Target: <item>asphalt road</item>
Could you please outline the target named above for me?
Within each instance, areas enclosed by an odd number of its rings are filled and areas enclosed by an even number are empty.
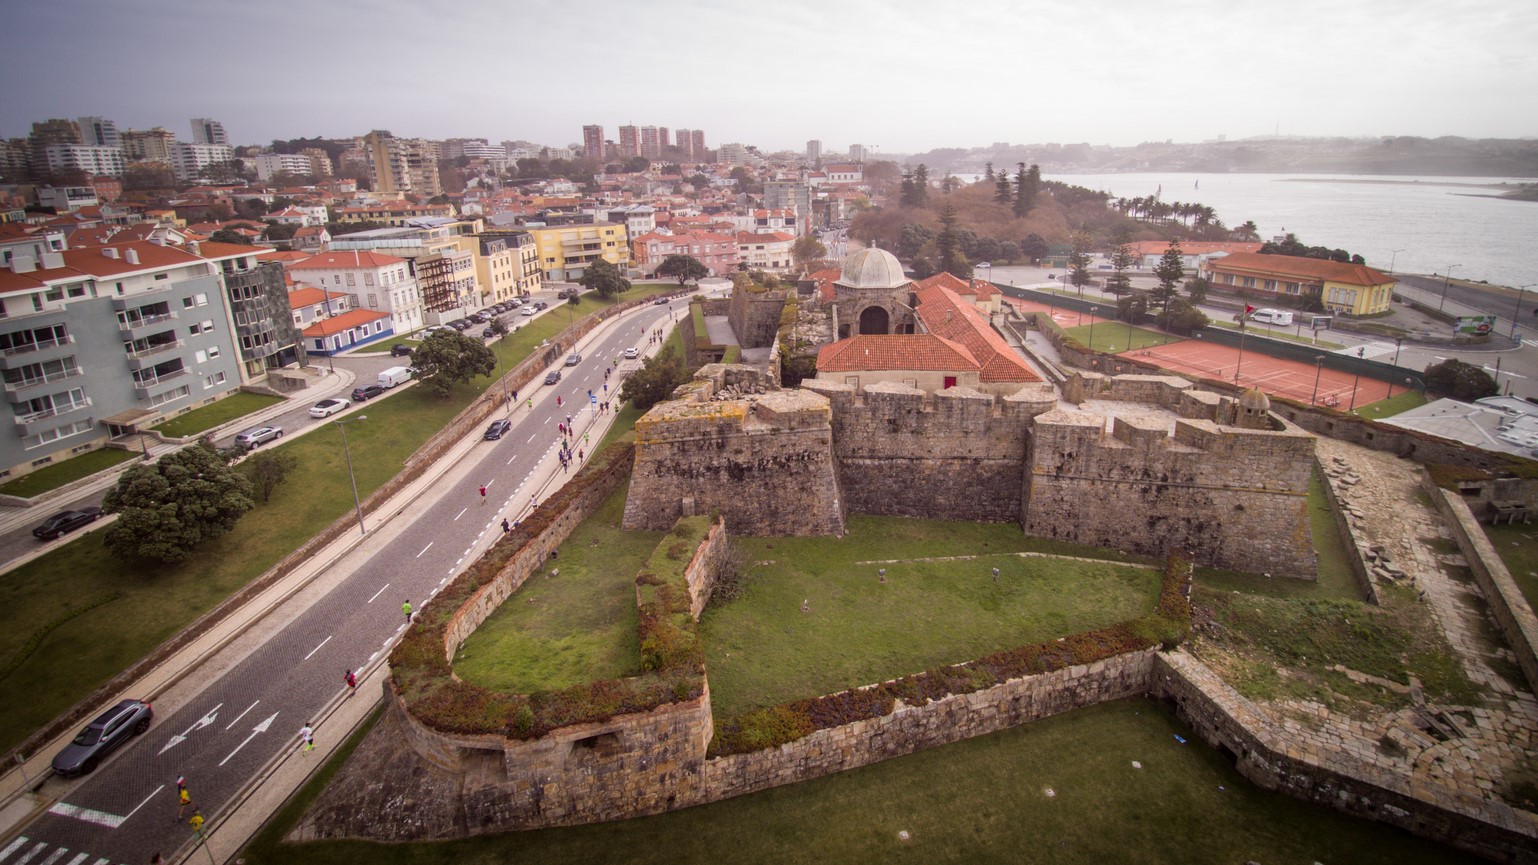
[[[557,426],[571,413],[580,432],[593,418],[586,390],[602,394],[604,359],[616,357],[628,346],[650,349],[644,334],[669,319],[671,307],[644,307],[607,332],[555,386],[531,388],[533,410],[520,406],[513,414],[514,429],[500,441],[478,444],[461,488],[439,488],[436,500],[424,501],[383,528],[372,528],[383,547],[329,590],[306,601],[280,631],[230,666],[182,708],[157,718],[149,731],[126,745],[93,774],[76,783],[53,777],[44,789],[59,802],[21,831],[19,839],[0,850],[0,865],[92,865],[109,862],[146,863],[155,851],[176,851],[191,835],[185,816],[178,821],[175,778],[185,774],[195,803],[211,818],[281,749],[299,747],[298,730],[343,690],[343,671],[362,667],[385,651],[406,627],[401,605],[407,599],[418,607],[467,563],[479,543],[500,530],[501,517],[526,512],[532,492],[529,482],[540,462],[554,458],[558,440]],[[317,741],[323,751],[334,745],[321,734]],[[484,502],[477,487],[488,486]]]

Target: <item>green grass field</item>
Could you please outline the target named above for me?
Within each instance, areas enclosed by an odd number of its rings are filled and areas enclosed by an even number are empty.
[[[1470,861],[1468,856],[1397,830],[1258,789],[1244,780],[1216,751],[1200,743],[1157,702],[1133,700],[1098,706],[823,778],[667,814],[597,825],[501,834],[441,843],[381,844],[352,841],[279,843],[327,779],[330,765],[274,819],[242,855],[249,865],[515,865],[586,865],[590,863],[807,863],[1038,863],[1042,865],[1235,865],[1239,863],[1352,863],[1356,865],[1437,865]]]
[[[56,462],[0,485],[0,493],[27,498],[31,498],[139,457],[139,452],[115,448],[99,448],[68,459]]]
[[[1516,524],[1496,526],[1481,524],[1487,536],[1528,602],[1534,609],[1538,609],[1538,528],[1533,525]]]
[[[467,682],[513,693],[558,689],[599,679],[633,676],[641,672],[634,576],[662,538],[662,532],[624,532],[619,529],[629,484],[623,484],[561,545],[559,558],[549,564],[559,569],[559,577],[548,577],[549,567],[534,575],[468,638],[454,661],[455,673]]]
[[[1376,420],[1392,416],[1425,405],[1427,401],[1423,393],[1413,390],[1401,389],[1392,396],[1356,409],[1356,414],[1363,417]]]
[[[970,660],[997,651],[1110,625],[1151,611],[1157,600],[1160,576],[1156,569],[1099,561],[1017,556],[1032,543],[1014,525],[969,525],[939,521],[878,517],[853,517],[845,538],[734,538],[733,542],[748,559],[751,577],[742,598],[708,608],[700,621],[714,710],[718,718]],[[871,559],[898,560],[890,564],[857,564]],[[1002,572],[996,584],[990,574],[994,566]],[[884,584],[877,568],[886,568]]]
[[[1156,331],[1132,327],[1122,322],[1102,321],[1091,325],[1083,325],[1065,329],[1066,333],[1074,339],[1096,351],[1116,353],[1178,341],[1183,338]],[[1092,335],[1094,344],[1089,343]]]
[[[216,402],[178,416],[157,425],[153,429],[168,436],[178,438],[197,435],[231,421],[284,401],[281,397],[241,391],[234,393]]]

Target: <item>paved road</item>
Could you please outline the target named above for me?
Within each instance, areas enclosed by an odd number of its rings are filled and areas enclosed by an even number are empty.
[[[605,361],[632,345],[649,350],[644,333],[670,319],[670,308],[649,306],[630,314],[586,349],[586,358],[555,386],[533,388],[534,409],[521,406],[513,413],[514,429],[500,441],[476,445],[472,465],[458,464],[465,481],[436,487],[436,499],[415,503],[412,510],[382,527],[370,527],[377,550],[362,564],[304,603],[277,633],[228,666],[194,700],[156,720],[152,728],[82,782],[49,779],[44,792],[59,799],[56,806],[21,831],[22,840],[0,849],[0,865],[94,865],[99,862],[147,862],[155,851],[171,852],[186,841],[191,829],[177,818],[175,778],[186,774],[195,803],[210,817],[281,749],[298,747],[298,730],[341,692],[343,670],[360,668],[381,655],[406,627],[400,604],[407,599],[419,607],[501,532],[500,519],[525,513],[531,496],[545,495],[540,465],[553,460],[558,440],[557,425],[571,412],[580,431],[594,420],[585,391],[603,392]],[[477,488],[482,482],[489,488],[484,502]]]

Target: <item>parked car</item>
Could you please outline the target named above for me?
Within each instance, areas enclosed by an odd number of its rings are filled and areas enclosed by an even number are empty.
[[[548,309],[549,305],[547,302],[541,301],[537,301],[533,304],[536,310],[543,310]]]
[[[493,421],[486,430],[483,437],[486,440],[491,441],[498,440],[509,431],[512,425],[510,421],[506,419],[499,419]]]
[[[523,306],[520,311],[521,315],[526,316],[534,316],[538,311],[536,307],[532,305]]]
[[[573,352],[566,357],[565,366],[569,367],[573,367],[579,364],[583,357],[578,353]]]
[[[489,339],[495,337],[497,334],[495,328],[488,326],[483,329],[480,336],[484,339]]]
[[[378,385],[387,388],[391,388],[411,380],[414,373],[413,368],[400,366],[386,368],[378,374]]]
[[[470,326],[469,322],[463,319],[459,319],[449,322],[449,326],[457,331],[462,332]]]
[[[253,449],[263,443],[276,440],[284,434],[281,427],[273,425],[250,428],[239,433],[234,438],[234,445],[246,449]]]
[[[562,374],[560,370],[558,369],[548,373],[544,380],[544,385],[553,385],[559,382]]]
[[[558,299],[568,299],[578,295],[578,289],[574,288],[564,288],[558,292]]]
[[[424,336],[437,332],[454,332],[455,329],[447,325],[443,325],[433,325],[424,329]]]
[[[324,418],[341,411],[348,407],[349,403],[345,400],[336,398],[329,398],[318,403],[311,407],[308,413],[313,417],[320,418]]]
[[[100,761],[127,740],[148,730],[153,716],[151,703],[133,699],[126,699],[100,715],[78,734],[73,741],[58,753],[52,761],[53,772],[65,777],[88,774],[96,768]]]
[[[351,395],[352,402],[362,402],[377,396],[383,394],[385,389],[381,386],[377,384],[363,385],[354,389]]]
[[[36,538],[46,541],[53,540],[75,529],[95,521],[104,514],[100,507],[89,506],[80,509],[63,511],[50,517],[32,531]]]
[[[402,344],[397,344],[392,346],[390,353],[392,357],[397,357],[410,356],[413,351],[412,347]]]
[[[635,347],[625,348],[623,355],[625,359],[636,359],[639,355],[639,350]]]

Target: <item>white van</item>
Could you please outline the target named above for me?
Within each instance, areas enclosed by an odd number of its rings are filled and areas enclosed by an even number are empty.
[[[379,385],[386,388],[392,388],[397,385],[412,380],[412,370],[408,367],[399,366],[388,368],[380,372],[378,379]]]
[[[1293,324],[1294,318],[1293,312],[1266,308],[1254,310],[1250,317],[1254,321],[1280,326],[1288,326]]]

